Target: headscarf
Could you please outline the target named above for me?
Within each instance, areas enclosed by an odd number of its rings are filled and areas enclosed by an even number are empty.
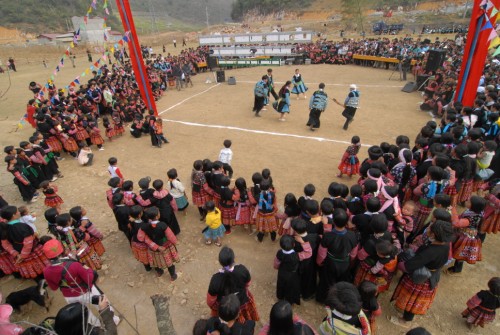
[[[394,168],[399,167],[405,167],[408,162],[405,160],[404,155],[404,151],[410,151],[409,149],[405,148],[404,148],[399,151],[398,156],[400,162],[394,166]]]
[[[401,210],[400,209],[398,197],[397,193],[396,196],[392,197],[388,194],[385,187],[383,187],[381,191],[386,200],[381,208],[379,212],[382,213],[388,208],[392,205],[396,214],[397,213]]]
[[[372,176],[371,175],[368,169],[367,175],[369,179],[374,180],[377,182],[377,194],[375,195],[378,195],[382,188],[387,185],[383,182],[382,174],[381,172],[381,176],[377,178]]]

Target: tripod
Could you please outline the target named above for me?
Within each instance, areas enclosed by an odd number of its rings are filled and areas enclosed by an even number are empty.
[[[399,58],[398,61],[397,65],[392,72],[389,78],[390,81],[395,73],[395,72],[399,72],[399,80],[402,81],[403,81],[403,75],[402,62]]]
[[[430,80],[434,80],[435,78],[435,76],[428,76],[425,80],[420,86],[417,90],[420,91],[422,87],[424,87],[427,83]]]

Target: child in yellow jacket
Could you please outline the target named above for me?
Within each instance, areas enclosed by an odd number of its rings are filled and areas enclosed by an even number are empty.
[[[203,230],[203,234],[205,238],[205,242],[207,245],[211,245],[213,240],[215,245],[220,247],[221,245],[220,241],[222,236],[224,236],[225,230],[224,225],[222,225],[221,214],[220,210],[215,207],[214,201],[208,201],[205,205],[206,212],[207,212],[205,220],[207,227]]]

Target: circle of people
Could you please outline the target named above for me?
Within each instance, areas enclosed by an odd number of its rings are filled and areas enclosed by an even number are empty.
[[[258,334],[275,334],[282,329],[294,334],[315,334],[316,330],[292,312],[292,305],[313,299],[327,306],[328,313],[318,329],[322,335],[338,331],[372,334],[376,331],[376,318],[382,313],[376,297],[389,290],[398,269],[402,272],[391,299],[403,317],[390,320],[398,325],[412,321],[416,315],[425,315],[435,298],[442,269],[450,276],[462,273],[464,263],[473,264],[482,260],[482,246],[487,235],[500,231],[500,187],[494,170],[490,169],[498,145],[498,115],[495,111],[496,87],[487,87],[479,94],[473,108],[450,103],[443,111],[441,123],[430,121],[421,129],[411,148],[408,136],[398,136],[395,144],[384,143],[368,148],[368,157],[361,163],[358,157],[362,139],[353,137],[340,162],[338,178],[360,175],[358,182],[349,189],[344,183],[332,182],[327,189],[329,197],[319,201],[315,198],[316,186],[308,184],[299,198],[289,192],[284,198],[284,211],[279,211],[270,170],[265,169],[252,175],[252,186],[248,187],[244,178],[237,178],[231,189],[231,141],[226,140],[217,161],[201,160],[194,161],[191,181],[192,201],[206,225],[203,234],[206,244],[220,247],[224,238],[236,226],[242,226],[262,244],[267,234],[273,242],[280,236],[280,248],[272,265],[278,270],[276,292],[279,301],[271,310],[268,324]],[[54,326],[58,334],[66,334],[62,324],[111,328],[119,322],[108,301],[96,285],[103,252],[102,235],[81,206],[75,206],[67,213],[60,213],[61,199],[53,182],[62,176],[56,164],[63,150],[79,158],[77,141],[63,135],[73,134],[83,146],[100,145],[96,110],[117,113],[93,92],[100,83],[91,83],[88,90],[66,97],[53,86],[36,117],[37,132],[17,149],[11,146],[5,148],[7,168],[12,174],[24,201],[30,202],[38,199],[37,188],[42,188],[48,209],[44,214],[51,235],[39,236],[28,208],[11,206],[2,198],[0,266],[3,274],[38,280],[37,289],[47,285],[54,290],[60,289],[68,304],[59,312]],[[108,203],[113,210],[119,228],[129,240],[133,256],[144,265],[145,271],[153,271],[160,277],[167,268],[172,281],[179,277],[175,265],[180,257],[175,245],[180,228],[175,212],[186,212],[189,204],[182,184],[175,169],[168,170],[168,182],[143,177],[138,183],[141,191],[134,193],[133,182],[124,178],[115,157],[109,159]],[[244,265],[236,264],[234,251],[224,246],[219,253],[220,270],[211,279],[206,300],[213,317],[196,323],[192,333],[204,335],[208,332],[252,334],[259,317],[254,298],[248,288],[252,276]],[[495,311],[500,305],[500,279],[494,276],[483,289],[470,298],[462,315],[469,326],[484,326],[495,319]],[[127,110],[142,115],[144,110],[139,98],[127,99],[127,93],[133,84],[127,80],[127,70],[114,66],[110,80],[121,86],[121,95],[134,107]],[[76,126],[65,117],[86,109],[80,120],[89,136],[77,137]],[[9,305],[0,306],[8,312],[22,300],[13,292]],[[99,305],[102,320],[89,311],[85,305]],[[35,83],[30,89],[40,99],[40,89]],[[0,329],[19,326],[3,322]],[[425,330],[416,328],[412,334],[426,334]],[[86,322],[73,322],[83,314]],[[491,82],[487,72],[482,85]],[[112,131],[118,131],[114,117]],[[459,215],[458,206],[466,209]],[[103,78],[109,77],[103,67]]]

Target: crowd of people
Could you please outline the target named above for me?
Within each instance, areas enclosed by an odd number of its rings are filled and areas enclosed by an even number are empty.
[[[207,305],[212,317],[196,321],[192,334],[254,334],[260,317],[254,297],[248,288],[252,277],[247,267],[236,263],[234,251],[222,245],[227,235],[239,225],[259,243],[264,243],[266,236],[280,244],[272,265],[277,270],[276,299],[266,325],[259,330],[259,335],[356,333],[365,335],[377,332],[376,318],[382,313],[378,298],[392,290],[392,300],[402,315],[391,319],[394,324],[409,328],[416,315],[425,315],[436,298],[441,272],[453,277],[482,260],[482,247],[487,235],[500,231],[500,215],[498,91],[498,60],[489,59],[474,106],[464,106],[451,100],[450,88],[454,88],[458,68],[459,42],[443,41],[450,55],[426,87],[434,102],[425,101],[439,121],[430,121],[422,127],[412,145],[409,136],[399,135],[394,143],[383,142],[369,148],[366,160],[359,159],[361,138],[354,135],[339,164],[338,180],[327,185],[305,185],[303,194],[277,193],[270,170],[265,168],[253,174],[250,183],[233,171],[231,141],[226,140],[217,160],[197,160],[192,164],[191,201],[206,225],[203,234],[205,245],[220,247],[219,258],[221,269],[212,276],[207,292]],[[65,152],[83,165],[92,165],[92,145],[103,151],[104,140],[98,122],[109,141],[125,132],[125,123],[131,123],[131,133],[135,138],[149,132],[153,146],[166,142],[160,121],[146,110],[135,85],[130,64],[126,62],[102,67],[86,85],[64,92],[51,83],[45,94],[40,84],[30,83],[33,98],[28,105],[28,120],[37,130],[26,142],[5,147],[5,160],[24,201],[32,203],[43,193],[47,209],[44,214],[49,234],[39,233],[28,208],[12,206],[0,197],[0,269],[3,274],[37,281],[37,288],[59,289],[68,304],[59,311],[54,321],[43,324],[60,334],[89,334],[92,330],[114,335],[120,319],[98,286],[98,271],[102,268],[103,235],[82,206],[74,206],[65,214],[55,181],[63,176],[57,163]],[[125,178],[116,158],[110,157],[108,170],[110,177],[106,196],[119,230],[123,232],[134,256],[147,271],[162,277],[166,268],[172,282],[183,274],[175,267],[181,258],[176,245],[181,228],[176,217],[190,208],[185,188],[174,168],[167,172],[168,180],[142,178],[137,181],[140,191],[134,191],[134,181]],[[182,52],[180,56],[158,56],[147,60],[149,78],[158,99],[169,82],[157,73],[171,73],[187,83],[186,73],[191,74],[208,49],[200,47]],[[254,112],[258,115],[273,95],[281,120],[288,111],[290,94],[306,97],[307,87],[298,69],[276,94],[270,69],[254,89]],[[472,292],[462,315],[468,326],[485,326],[493,321],[500,304],[500,278],[492,277],[480,292]],[[335,45],[337,53],[346,46],[353,52],[382,55],[385,50],[396,55],[425,52],[428,43],[405,40],[366,40]],[[312,326],[293,313],[293,307],[311,299],[327,307],[322,324]],[[327,96],[322,85],[311,97],[309,127],[313,130],[319,128],[319,115],[326,107]],[[352,85],[345,102],[346,130],[354,115],[359,98],[356,85]],[[0,324],[0,330],[15,334],[32,334],[33,329],[10,324],[7,316]],[[321,43],[298,47],[313,53],[324,48]],[[341,182],[344,176],[360,178],[350,187]],[[326,189],[330,196],[319,200],[315,195],[318,188]],[[411,335],[431,333],[420,327],[407,331]],[[101,316],[93,314],[88,305],[97,305]],[[277,198],[283,196],[284,211],[280,211]],[[8,302],[21,299],[13,292]],[[10,315],[10,305],[0,305]]]

